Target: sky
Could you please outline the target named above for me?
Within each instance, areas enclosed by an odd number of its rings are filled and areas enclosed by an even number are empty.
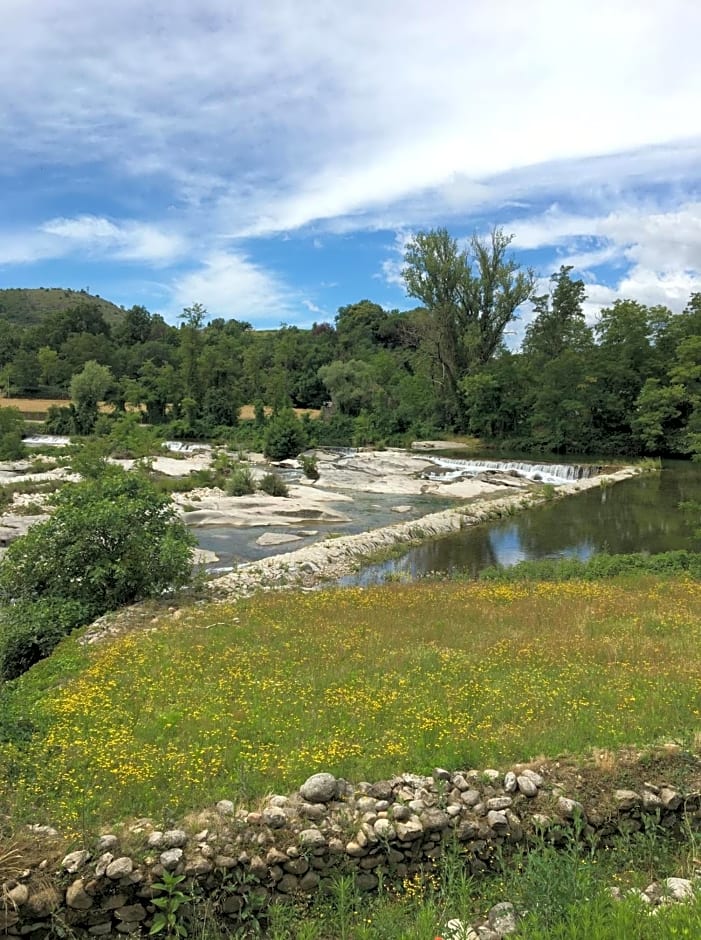
[[[416,306],[404,291],[401,273],[405,246],[414,233],[444,226],[461,242],[499,226],[512,235],[514,257],[544,280],[567,263],[587,285],[587,316],[621,296],[682,310],[692,292],[701,288],[701,4],[692,0],[312,0],[0,0],[0,287],[59,287],[89,290],[125,307],[140,303],[174,323],[184,307],[202,302],[212,316],[244,320],[259,328],[332,321],[339,307],[367,297],[391,310]]]

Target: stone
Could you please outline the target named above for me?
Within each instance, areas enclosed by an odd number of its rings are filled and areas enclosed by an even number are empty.
[[[92,936],[106,936],[112,934],[112,926],[110,922],[103,923],[94,925],[88,928],[88,934]]]
[[[619,810],[625,811],[633,809],[641,804],[641,797],[637,792],[627,789],[618,789],[614,791],[613,797]]]
[[[396,838],[396,831],[394,826],[390,820],[385,818],[380,818],[375,821],[373,828],[378,838],[389,841]]]
[[[345,851],[349,856],[359,858],[368,854],[368,850],[367,847],[362,845],[356,840],[350,840],[345,847]]]
[[[297,858],[295,859],[291,859],[282,866],[284,871],[296,875],[304,875],[309,869],[309,864],[305,858]]]
[[[233,815],[235,808],[234,803],[229,800],[224,799],[217,802],[216,809],[219,815],[226,816]]]
[[[188,835],[183,829],[173,829],[163,832],[163,845],[165,849],[176,848],[182,848],[188,843]]]
[[[395,821],[400,822],[408,820],[411,816],[411,811],[409,807],[403,804],[394,804],[392,807],[392,816]]]
[[[491,908],[488,915],[488,920],[489,926],[500,938],[517,932],[518,928],[518,918],[513,904],[506,902],[502,902]]]
[[[660,791],[659,796],[664,808],[671,811],[675,811],[682,804],[682,796],[676,791],[667,787],[663,787]]]
[[[146,918],[146,911],[142,904],[138,903],[129,905],[116,909],[115,914],[121,921],[131,923],[138,923]]]
[[[496,797],[487,800],[486,805],[488,810],[492,810],[501,811],[512,806],[513,801],[511,797],[505,796],[503,797]]]
[[[324,804],[302,803],[298,810],[299,815],[312,821],[321,822],[325,816],[326,808]]]
[[[517,777],[517,787],[519,792],[528,797],[531,798],[536,796],[538,792],[538,788],[535,782],[528,776],[522,774]]]
[[[501,775],[498,770],[490,768],[483,770],[482,776],[487,780],[491,782],[495,782],[499,779]]]
[[[397,838],[401,841],[413,841],[421,837],[423,833],[423,828],[419,819],[415,817],[411,817],[405,822],[397,822],[396,827]]]
[[[25,905],[29,898],[29,888],[23,884],[16,884],[15,886],[6,890],[6,896],[14,906],[21,907]]]
[[[263,811],[262,818],[263,824],[268,826],[272,829],[280,829],[287,825],[288,819],[283,809],[278,807],[271,807]]]
[[[116,859],[107,866],[105,872],[106,876],[112,880],[116,880],[131,874],[134,867],[132,859],[127,856],[123,856]]]
[[[62,868],[69,873],[76,873],[90,858],[90,853],[86,850],[79,850],[70,853],[65,856],[60,864]]]
[[[520,775],[529,779],[539,788],[543,786],[544,782],[543,778],[540,774],[535,771],[531,769],[524,769]]]
[[[287,873],[278,881],[276,886],[277,890],[285,894],[293,894],[299,889],[299,879],[294,875]]]
[[[114,857],[111,852],[106,852],[97,860],[95,871],[96,877],[103,877],[106,873],[107,867],[114,861]]]
[[[317,849],[325,847],[327,841],[321,830],[310,828],[301,831],[299,834],[299,841],[302,846],[306,848]]]
[[[128,899],[126,894],[120,893],[121,894],[114,895],[105,899],[101,902],[101,910],[108,911],[123,907],[127,904]]]
[[[337,782],[335,777],[329,773],[318,773],[310,777],[304,782],[300,788],[300,794],[305,801],[311,803],[327,803],[335,798],[337,791]]]
[[[560,814],[567,819],[573,819],[578,815],[586,820],[586,816],[583,805],[578,801],[564,797],[559,797],[557,804],[557,809]]]
[[[317,888],[320,882],[320,877],[316,872],[309,871],[299,880],[299,889],[304,892],[309,892]]]
[[[89,896],[85,890],[85,884],[83,879],[77,879],[67,888],[66,895],[66,905],[71,908],[79,910],[88,910],[93,906],[94,902],[93,898]]]
[[[662,801],[657,793],[647,789],[642,792],[642,805],[645,810],[649,812],[654,812],[662,807]]]
[[[164,841],[164,835],[162,831],[156,830],[149,834],[147,841],[147,846],[150,848],[160,849],[165,848]]]
[[[461,799],[464,804],[469,807],[474,807],[481,801],[481,793],[475,789],[471,788],[462,792]]]
[[[164,869],[171,871],[177,867],[183,856],[182,848],[176,847],[167,850],[161,853],[159,860]]]
[[[112,851],[114,849],[118,846],[118,838],[112,834],[107,834],[102,836],[97,840],[96,847],[96,851],[101,854]]]
[[[433,776],[434,780],[439,781],[443,781],[450,782],[452,776],[451,772],[443,768],[438,767],[433,770]]]
[[[504,780],[504,788],[507,793],[512,793],[516,791],[517,787],[517,777],[515,773],[511,771],[506,773]]]
[[[664,880],[665,889],[669,897],[676,901],[680,901],[691,900],[694,896],[694,888],[691,881],[682,878],[670,877]]]
[[[487,823],[490,829],[494,830],[497,833],[502,833],[508,830],[508,819],[504,813],[496,810],[490,810],[487,815]]]
[[[446,829],[450,824],[450,818],[446,813],[439,809],[431,808],[421,814],[420,819],[423,828],[425,832],[437,832]]]

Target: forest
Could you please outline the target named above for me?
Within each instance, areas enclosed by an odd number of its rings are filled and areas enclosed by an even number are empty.
[[[269,408],[298,444],[393,444],[450,433],[478,436],[484,444],[517,451],[556,453],[695,455],[701,453],[701,293],[691,294],[683,313],[622,298],[602,310],[594,326],[585,321],[586,284],[566,265],[551,275],[546,292],[538,292],[535,274],[518,266],[510,251],[511,238],[496,227],[488,238],[474,237],[464,249],[444,228],[418,233],[407,246],[403,274],[407,293],[418,305],[409,311],[387,310],[366,298],[339,308],[334,323],[315,323],[309,330],[283,324],[278,330],[258,331],[236,319],[211,318],[198,302],[184,309],[175,327],[140,305],[108,316],[104,300],[72,294],[68,305],[23,318],[15,308],[9,317],[0,293],[0,388],[3,395],[67,400],[51,409],[45,428],[55,433],[106,434],[120,412],[141,407],[144,421],[173,437],[222,439],[234,444],[264,425]],[[512,350],[505,345],[511,325],[529,302],[534,313],[520,349]],[[238,418],[243,404],[256,404],[256,420],[247,427]],[[291,409],[323,409],[320,421],[296,418]],[[113,403],[112,416],[97,412],[100,401]]]

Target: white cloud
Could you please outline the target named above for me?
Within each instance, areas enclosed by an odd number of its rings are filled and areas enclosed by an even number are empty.
[[[56,218],[41,225],[41,232],[56,238],[55,249],[60,255],[78,249],[97,254],[107,254],[119,260],[159,263],[169,263],[181,256],[185,248],[185,239],[180,235],[163,231],[152,225],[129,221],[118,225],[106,218],[87,215],[71,218]]]
[[[296,305],[296,299],[281,281],[261,266],[254,263],[243,254],[231,252],[216,252],[207,257],[201,267],[176,279],[172,287],[172,307],[182,308],[196,302],[203,303],[211,315],[248,321],[255,327],[277,326],[287,318]]]
[[[357,218],[401,202],[405,210],[459,212],[492,196],[486,181],[521,168],[563,162],[648,147],[701,135],[701,76],[696,47],[701,25],[701,7],[689,0],[638,0],[590,0],[562,11],[561,0],[478,0],[474,2],[406,0],[399,17],[394,0],[358,0],[353,4],[291,4],[285,0],[232,5],[228,0],[204,0],[187,4],[134,0],[86,6],[82,0],[5,0],[0,41],[0,115],[4,130],[6,172],[22,165],[102,163],[117,177],[168,180],[175,202],[210,210],[218,230],[250,235],[289,230],[317,219]]]

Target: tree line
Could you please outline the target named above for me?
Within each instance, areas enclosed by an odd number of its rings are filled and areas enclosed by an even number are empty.
[[[279,330],[257,331],[241,320],[210,319],[200,303],[185,309],[176,327],[139,305],[125,311],[121,321],[110,326],[97,306],[86,302],[50,314],[38,325],[25,327],[0,319],[0,384],[5,394],[42,397],[71,397],[72,405],[52,410],[48,429],[78,434],[104,433],[113,419],[98,415],[98,401],[111,401],[118,415],[130,406],[142,406],[145,421],[179,436],[235,438],[245,433],[238,423],[241,404],[257,403],[255,427],[266,424],[264,406],[271,407],[288,434],[311,443],[402,443],[409,437],[429,437],[448,432],[474,435],[516,449],[547,452],[689,454],[701,453],[701,294],[692,294],[683,313],[622,299],[603,309],[594,327],[585,321],[586,285],[564,266],[551,277],[548,291],[538,294],[534,272],[520,268],[510,253],[511,238],[496,228],[486,240],[475,237],[463,248],[444,228],[418,233],[407,245],[403,275],[408,295],[418,302],[412,311],[387,310],[367,299],[340,308],[333,323],[315,323],[310,330],[284,325]],[[504,339],[527,301],[535,313],[519,351],[508,350]],[[289,408],[313,409],[327,406],[324,420],[295,427]]]

